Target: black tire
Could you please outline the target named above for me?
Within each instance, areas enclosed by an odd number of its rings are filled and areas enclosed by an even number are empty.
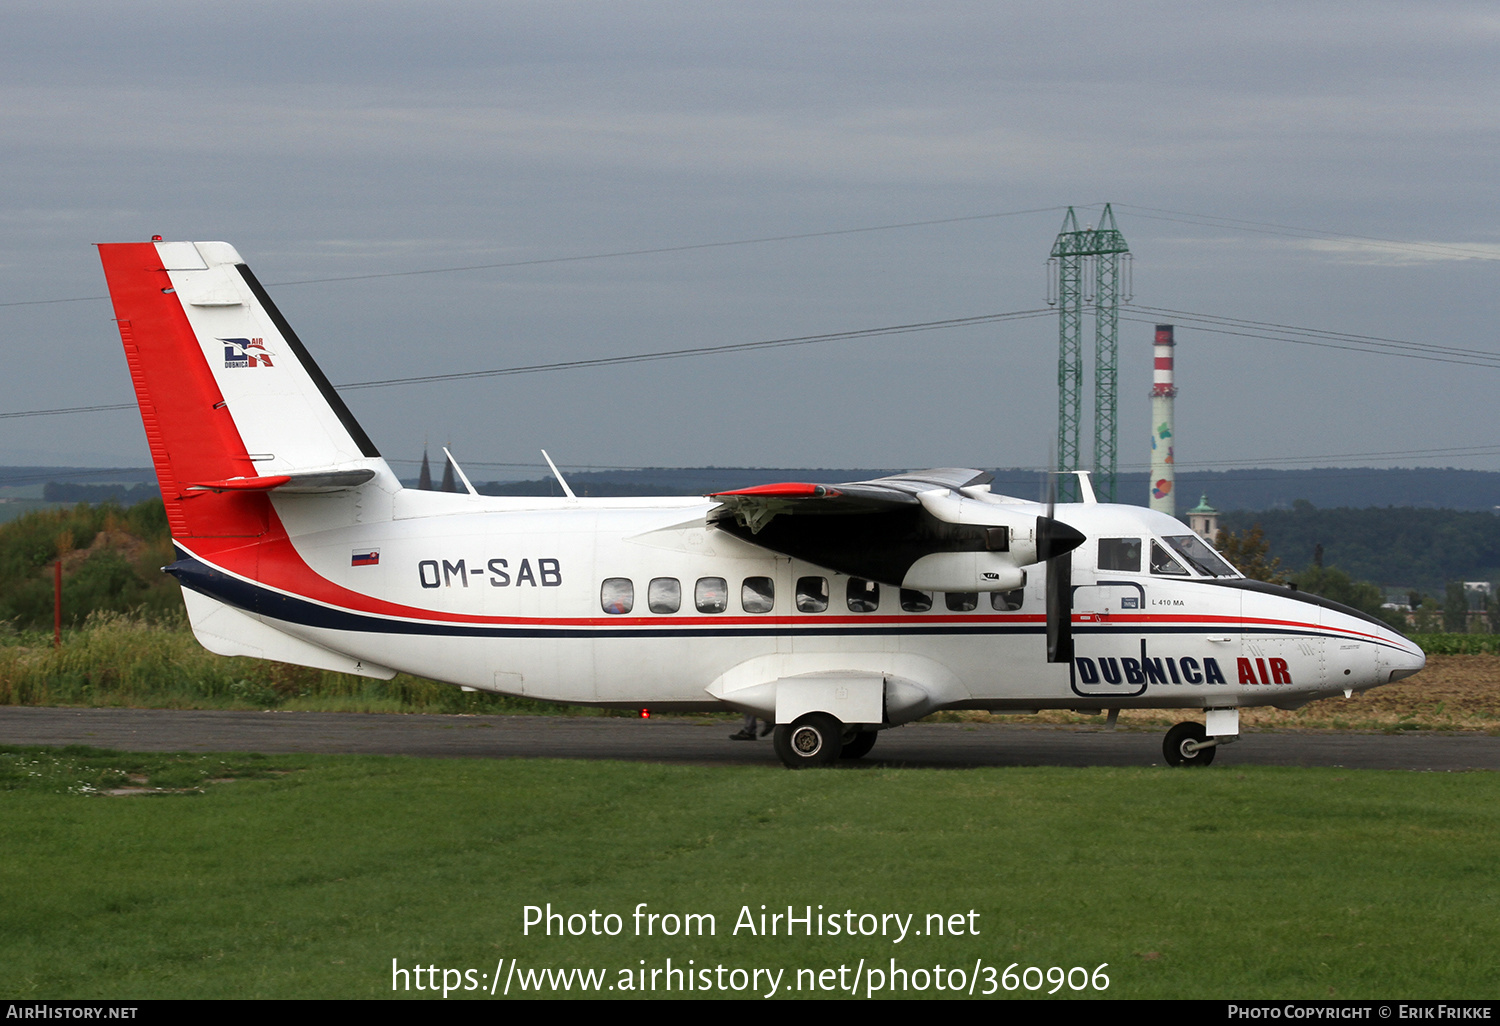
[[[854,732],[846,735],[843,739],[840,758],[844,760],[851,760],[861,758],[870,752],[874,745],[879,732],[872,730]]]
[[[792,769],[831,765],[838,760],[842,749],[842,726],[836,718],[824,713],[807,713],[789,725],[777,725],[774,734],[775,751],[785,766]]]
[[[1189,720],[1176,725],[1167,732],[1163,745],[1163,753],[1168,766],[1207,766],[1212,762],[1217,750],[1217,746],[1200,749],[1196,751],[1185,751],[1184,747],[1188,742],[1201,743],[1207,738],[1205,727],[1201,724]]]

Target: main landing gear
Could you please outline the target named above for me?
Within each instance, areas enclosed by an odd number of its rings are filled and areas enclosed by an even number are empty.
[[[834,717],[825,713],[813,712],[801,716],[789,725],[777,724],[773,739],[776,753],[786,767],[794,769],[832,765],[841,760],[859,759],[873,749],[878,731],[861,729],[842,724]]]
[[[777,724],[773,737],[775,751],[786,767],[793,769],[830,765],[838,760],[842,751],[842,725],[831,715],[815,712],[805,714],[789,725]]]

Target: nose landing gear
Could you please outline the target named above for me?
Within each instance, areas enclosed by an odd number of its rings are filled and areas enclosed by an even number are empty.
[[[1212,762],[1219,746],[1238,740],[1238,709],[1209,709],[1206,716],[1208,726],[1190,721],[1179,723],[1170,729],[1164,738],[1163,753],[1168,766],[1207,766]]]
[[[1202,724],[1190,721],[1177,724],[1167,732],[1163,745],[1163,754],[1169,766],[1207,766],[1212,762],[1216,752],[1217,744],[1206,744],[1206,731]]]

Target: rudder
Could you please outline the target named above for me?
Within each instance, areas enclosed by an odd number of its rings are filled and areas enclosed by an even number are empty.
[[[379,453],[234,248],[226,243],[155,242],[102,244],[99,248],[147,437],[174,538],[263,536],[274,518],[265,492],[287,475],[305,480],[366,479],[387,470]]]

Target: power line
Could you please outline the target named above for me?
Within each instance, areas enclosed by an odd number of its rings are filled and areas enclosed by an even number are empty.
[[[728,354],[925,331],[940,330],[1053,316],[1051,308],[1038,308],[873,328],[713,346],[707,346],[606,357],[430,375],[421,375],[347,383],[337,386],[348,390],[495,377]],[[1444,363],[1493,368],[1500,367],[1500,355],[1482,350],[1339,332],[1134,304],[1125,309],[1150,315],[1146,318],[1121,314],[1124,319],[1140,323],[1155,323],[1166,316],[1204,332]],[[0,420],[134,409],[134,403],[118,403],[0,413]]]
[[[64,415],[83,413],[133,409],[137,408],[137,403],[122,403],[118,404],[103,404],[86,406],[0,413],[0,419],[25,418],[39,416]]]
[[[1324,460],[1367,459],[1403,459],[1413,457],[1452,456],[1479,456],[1500,454],[1500,445],[1491,445],[1408,450],[1393,450],[1301,456],[1285,456],[1263,457],[1250,459],[1179,461],[1173,464],[1179,468],[1193,467],[1231,468],[1241,466],[1260,468],[1278,464],[1309,463]],[[1130,464],[1131,469],[1148,469],[1149,463]]]
[[[512,261],[271,282],[266,284],[275,287],[451,273],[575,262],[792,241],[996,219],[1066,210],[1063,205],[1045,207],[773,236]],[[1138,217],[1263,234],[1335,241],[1349,240],[1382,248],[1451,255],[1467,259],[1498,260],[1500,253],[1437,243],[1413,243],[1327,230],[1118,203],[1118,208],[1132,211]],[[108,295],[0,302],[0,308],[9,307],[105,301]],[[1099,202],[1087,206],[1104,206]]]
[[[265,283],[270,287],[275,287],[451,273],[565,263],[732,247],[858,234],[1004,218],[1064,210],[1063,205],[1022,210],[999,212],[783,235],[606,252],[502,262],[281,281]],[[58,299],[0,302],[0,307],[56,304],[108,300],[108,295]]]
[[[284,286],[460,272],[553,264],[633,256],[651,255],[809,239],[1003,218],[1064,210],[1063,206],[1048,207],[945,218],[784,235],[589,254],[437,268],[284,281],[269,284]]]
[[[704,356],[712,356],[759,350],[962,327],[1052,316],[1053,310],[1042,308],[944,320],[726,345],[701,347],[512,367],[373,380],[337,386],[347,390],[515,375],[560,370],[588,368]]]
[[[1135,305],[1136,309],[1157,314],[1199,319],[1211,322],[1293,333],[1312,337],[1413,349],[1425,352],[1429,351],[1448,355],[1471,356],[1483,359],[1500,359],[1500,354],[1492,351],[1418,342],[1323,329],[1308,328],[1271,322],[1266,322],[1141,305]]]
[[[616,356],[430,375],[420,375],[340,384],[337,388],[348,390],[485,378],[720,355],[761,350],[965,327],[1052,316],[1053,312],[1048,307],[941,320],[723,345],[699,347]],[[136,404],[122,403],[1,413],[0,419],[6,419],[134,409]]]
[[[1286,342],[1317,347],[1395,356],[1435,362],[1484,367],[1500,367],[1500,354],[1484,350],[1323,330],[1140,305],[1131,305],[1128,309],[1150,314],[1151,318],[1125,317],[1137,323],[1154,323],[1165,317],[1193,322],[1187,325],[1197,330],[1218,334]]]

